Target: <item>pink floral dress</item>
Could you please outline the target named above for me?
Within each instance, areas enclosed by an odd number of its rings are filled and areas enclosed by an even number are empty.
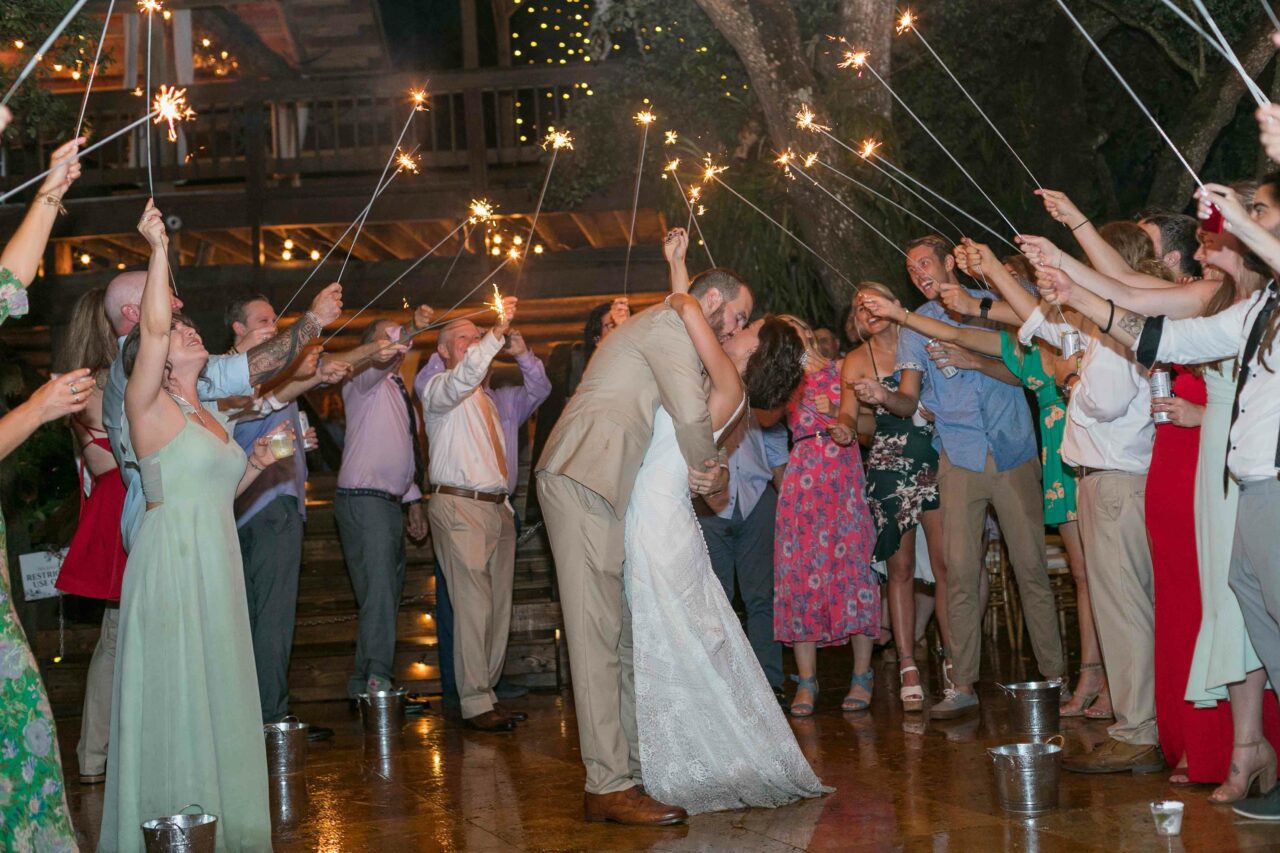
[[[871,568],[871,557],[877,534],[865,499],[864,474],[858,444],[840,448],[827,435],[840,402],[841,385],[838,365],[834,363],[807,375],[788,405],[787,415],[793,443],[780,494],[776,518],[774,631],[776,639],[784,643],[815,642],[820,646],[843,645],[853,634],[879,635],[880,605],[878,582]]]

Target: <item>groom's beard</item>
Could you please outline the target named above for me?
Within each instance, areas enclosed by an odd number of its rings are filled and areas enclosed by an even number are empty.
[[[722,304],[712,312],[704,315],[709,325],[721,343],[731,336],[725,334],[726,316],[726,306]]]

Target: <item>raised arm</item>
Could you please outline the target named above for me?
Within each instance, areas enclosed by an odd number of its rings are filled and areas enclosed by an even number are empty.
[[[250,349],[247,353],[250,382],[255,387],[272,380],[298,357],[307,343],[317,337],[323,328],[338,318],[342,307],[342,285],[336,282],[329,285],[317,295],[308,311],[287,329],[274,337]]]
[[[1238,195],[1229,187],[1210,183],[1196,192],[1199,202],[1199,213],[1202,218],[1208,218],[1210,204],[1215,205],[1222,214],[1228,230],[1236,236],[1273,271],[1280,270],[1280,239],[1253,219],[1241,204]]]
[[[65,143],[54,151],[50,164],[52,170],[42,183],[39,190],[21,223],[0,254],[0,265],[15,275],[26,288],[33,282],[57,215],[62,208],[62,198],[75,180],[80,176],[81,168],[77,155],[79,147],[85,142],[84,138],[78,138]]]
[[[487,374],[493,359],[500,350],[511,321],[514,317],[517,305],[516,297],[503,297],[504,310],[488,333],[476,344],[467,350],[460,362],[453,367],[430,378],[424,387],[422,406],[427,415],[441,415],[456,407],[482,384]]]
[[[996,257],[988,245],[978,243],[968,238],[964,238],[954,251],[958,267],[969,275],[990,282],[1005,302],[996,301],[989,307],[988,318],[1007,325],[1019,326],[1034,310],[1037,303],[1036,298],[1026,291],[1017,280]],[[944,284],[942,298],[948,308],[952,309],[951,300],[956,299],[950,292],[958,290],[964,295],[966,308],[973,308],[962,312],[970,316],[981,317],[979,301],[961,288]]]
[[[911,311],[871,290],[864,290],[859,293],[858,304],[865,307],[874,316],[889,320],[931,338],[956,344],[983,355],[999,357],[1001,353],[1000,338],[996,332],[980,329],[958,327]]]
[[[670,230],[664,241],[663,250],[669,269],[670,288],[673,293],[685,294],[689,292],[690,283],[686,265],[686,259],[688,244],[688,236],[685,229],[677,227]]]
[[[687,294],[677,293],[668,298],[668,304],[678,313],[711,380],[712,388],[708,403],[713,429],[719,429],[736,413],[744,393],[742,383],[736,368],[721,346],[717,336],[707,321],[697,300]]]
[[[1115,278],[1135,273],[1122,257],[1101,235],[1089,219],[1083,215],[1066,194],[1057,190],[1039,189],[1034,192],[1040,197],[1049,215],[1069,230],[1088,258],[1093,267],[1101,274]]]
[[[145,417],[156,415],[155,407],[162,394],[172,321],[172,305],[168,277],[167,235],[161,213],[156,207],[153,200],[149,199],[138,227],[151,249],[146,281],[140,303],[140,316],[138,327],[140,341],[137,356],[126,387],[125,408],[130,422],[138,426]]]

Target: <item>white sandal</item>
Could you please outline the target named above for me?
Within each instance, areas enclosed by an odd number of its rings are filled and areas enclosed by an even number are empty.
[[[900,688],[900,699],[902,703],[904,712],[914,713],[923,711],[924,699],[924,693],[922,684],[908,686],[903,684]],[[912,665],[900,667],[900,678],[911,671],[919,674],[919,670],[914,664],[914,658],[909,656],[902,659],[904,661],[912,661]]]

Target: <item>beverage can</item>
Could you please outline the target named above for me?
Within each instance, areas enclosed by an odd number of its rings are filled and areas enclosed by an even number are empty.
[[[298,420],[301,431],[300,436],[303,442],[304,449],[308,451],[315,450],[318,446],[318,442],[313,442],[305,436],[310,430],[309,420],[307,414],[302,411],[298,411]]]
[[[944,377],[949,379],[954,377],[958,372],[958,368],[952,365],[938,366],[938,369]],[[930,347],[935,347],[940,345],[940,341],[936,338],[928,340],[927,345]],[[932,359],[932,354],[929,355]]]
[[[1152,399],[1172,397],[1171,377],[1168,371],[1163,369],[1152,370],[1149,381]],[[1172,415],[1167,412],[1158,412],[1153,415],[1153,421],[1158,424],[1172,422]]]
[[[1081,352],[1084,348],[1080,332],[1074,329],[1068,329],[1061,335],[1061,351],[1062,357],[1066,358]]]

